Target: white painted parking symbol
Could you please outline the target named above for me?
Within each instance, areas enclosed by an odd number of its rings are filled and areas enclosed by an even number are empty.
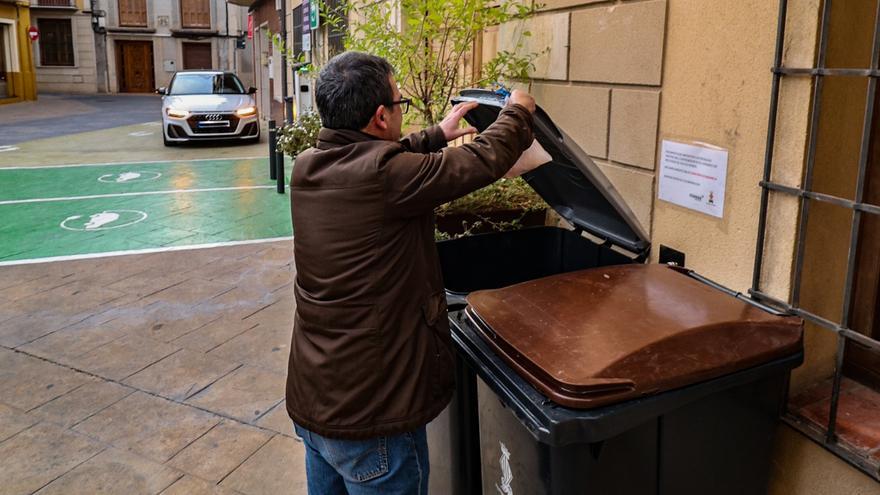
[[[0,146],[0,152],[4,152],[13,151],[19,150],[20,148],[15,146],[9,145],[3,145],[5,146]]]
[[[128,134],[131,136],[139,137],[143,137],[148,136],[154,134],[154,132],[150,131],[135,131]]]
[[[88,215],[74,215],[67,218],[60,223],[60,227],[66,230],[75,231],[94,231],[107,230],[130,226],[145,220],[148,216],[146,212],[135,210],[107,210],[95,213]]]
[[[103,183],[126,183],[150,181],[158,179],[162,174],[157,172],[147,171],[131,171],[115,174],[105,174],[99,177],[97,180]]]

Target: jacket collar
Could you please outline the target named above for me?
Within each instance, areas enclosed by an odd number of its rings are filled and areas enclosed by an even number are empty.
[[[322,127],[318,134],[318,139],[316,147],[319,149],[328,149],[355,143],[381,139],[360,131],[341,129],[330,129]]]

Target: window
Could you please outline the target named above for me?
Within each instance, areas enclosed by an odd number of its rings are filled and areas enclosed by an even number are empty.
[[[207,29],[211,27],[210,8],[209,0],[180,0],[182,27],[187,28],[192,28]]]
[[[118,0],[119,16],[119,25],[125,27],[147,27],[147,17],[146,0]]]
[[[880,462],[877,423],[869,421],[880,406],[880,86],[880,6],[877,1],[853,2],[822,2],[817,54],[813,67],[784,67],[782,61],[790,41],[784,33],[788,0],[781,0],[771,101],[755,268],[751,293],[757,298],[789,310],[806,320],[807,339],[812,341],[806,368],[818,371],[810,379],[819,383],[792,390],[785,421],[874,478],[880,479]],[[780,88],[792,79],[811,77],[812,91],[803,178],[796,187],[774,180],[774,148],[777,130],[786,117],[780,115]],[[800,207],[790,294],[785,302],[762,292],[762,263],[770,200],[783,196],[795,198]],[[818,361],[810,362],[811,356],[819,355]]]
[[[40,33],[39,48],[41,66],[74,66],[74,54],[71,19],[54,19],[42,18],[37,20]]]
[[[301,5],[293,9],[293,17],[292,21],[293,25],[293,51],[294,57],[299,57],[303,51],[303,41],[302,43],[303,32],[302,5]]]
[[[179,73],[175,77],[170,85],[169,94],[174,95],[199,95],[222,94],[245,94],[246,92],[243,85],[239,79],[233,74],[226,73],[222,74]]]
[[[343,3],[339,0],[327,0],[326,5],[333,18],[328,24],[328,56],[331,57],[341,52],[345,51],[344,44],[348,29],[348,17]]]

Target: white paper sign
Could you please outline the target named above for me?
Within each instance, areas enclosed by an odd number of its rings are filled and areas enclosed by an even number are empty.
[[[659,199],[702,212],[719,218],[723,216],[728,156],[727,150],[663,140],[660,160]]]

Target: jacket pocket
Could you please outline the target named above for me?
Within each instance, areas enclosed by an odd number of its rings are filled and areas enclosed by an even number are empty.
[[[439,323],[441,318],[446,318],[447,314],[447,304],[444,290],[441,290],[430,295],[423,304],[422,307],[423,314],[425,321],[429,326],[434,327]]]

